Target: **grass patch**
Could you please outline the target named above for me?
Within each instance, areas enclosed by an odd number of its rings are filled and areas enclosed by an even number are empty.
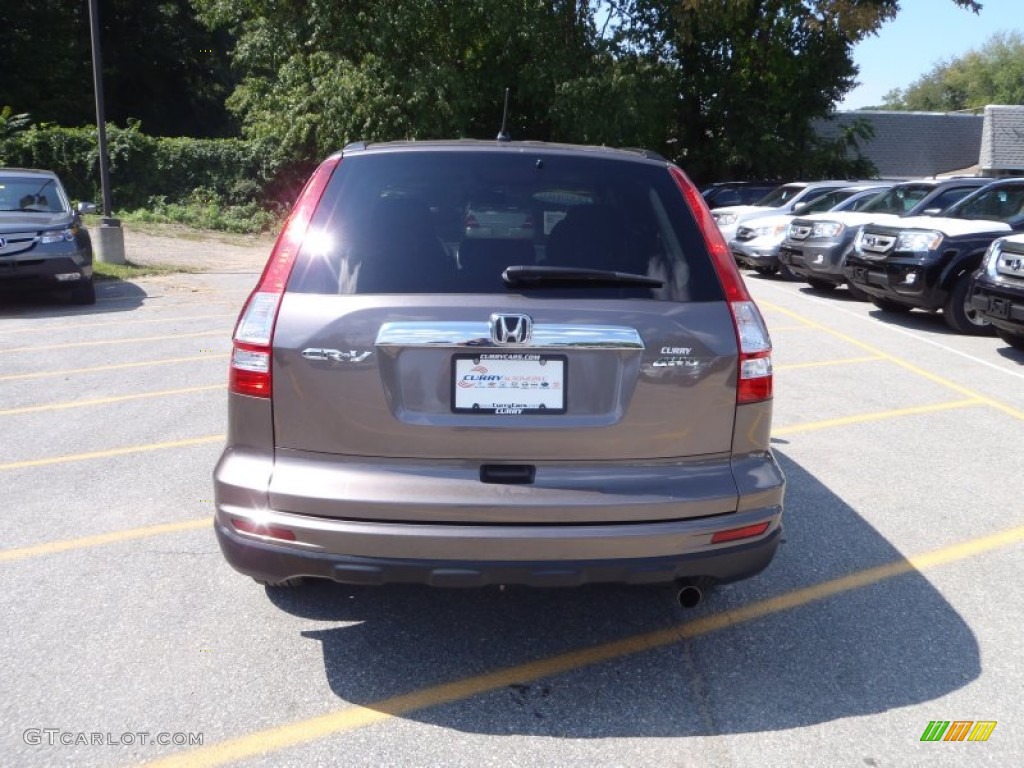
[[[134,223],[179,224],[198,229],[239,234],[252,234],[272,232],[279,228],[284,218],[284,214],[277,214],[267,210],[254,202],[231,204],[220,198],[198,194],[186,202],[169,202],[163,197],[151,198],[149,206],[131,211],[119,211],[118,215],[122,220]]]
[[[158,264],[142,265],[127,261],[123,265],[100,262],[94,259],[93,266],[94,279],[98,281],[120,280],[125,281],[138,278],[179,273],[188,273],[196,271],[186,267]]]

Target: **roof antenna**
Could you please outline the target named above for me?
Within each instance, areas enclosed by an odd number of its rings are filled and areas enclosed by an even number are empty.
[[[507,124],[509,101],[509,95],[510,91],[507,86],[505,90],[504,109],[501,127],[496,139],[498,142],[510,142],[511,138],[508,132]]]

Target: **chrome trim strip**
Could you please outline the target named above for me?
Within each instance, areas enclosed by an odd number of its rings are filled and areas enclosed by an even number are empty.
[[[410,322],[391,322],[382,324],[375,343],[377,347],[406,347],[410,346],[448,348],[481,348],[512,349],[494,343],[491,337],[491,327],[489,322]],[[644,350],[645,346],[640,335],[635,329],[622,326],[544,324],[534,324],[530,343],[513,349],[571,349],[582,348],[636,350]]]

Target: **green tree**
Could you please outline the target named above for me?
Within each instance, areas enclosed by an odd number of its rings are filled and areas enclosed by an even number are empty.
[[[213,33],[197,20],[189,0],[105,0],[99,3],[107,119],[124,126],[129,118],[140,120],[146,131],[156,135],[216,136],[238,131],[223,103],[233,88],[226,51],[232,44],[226,33]],[[74,126],[95,123],[88,4],[85,0],[22,0],[0,4],[0,36],[3,46],[3,74],[0,78],[0,103],[30,114],[36,122]]]
[[[238,39],[232,57],[241,82],[227,103],[241,118],[248,136],[277,136],[292,157],[320,156],[356,139],[422,139],[453,136],[494,138],[500,125],[504,87],[511,87],[510,131],[515,138],[552,139],[552,108],[561,87],[587,71],[594,48],[593,10],[587,2],[515,0],[499,3],[486,0],[374,0],[307,3],[300,0],[195,0],[201,15],[212,27],[227,30]]]
[[[841,171],[836,148],[823,145],[812,132],[811,121],[827,116],[844,94],[854,86],[857,71],[851,55],[854,44],[877,30],[900,11],[897,0],[620,0],[612,5],[614,19],[612,39],[619,61],[659,70],[658,82],[671,82],[673,112],[662,149],[680,162],[697,179],[792,176],[793,170],[801,167],[805,176],[836,175]],[[954,0],[958,5],[976,11],[981,7],[969,0]],[[856,175],[863,169],[854,164],[847,167],[848,175]]]
[[[884,108],[898,110],[937,111],[951,111],[981,108],[988,104],[1024,104],[1024,36],[1019,32],[996,33],[979,49],[970,51],[962,56],[939,63],[930,71],[904,89],[895,89],[884,96]]]

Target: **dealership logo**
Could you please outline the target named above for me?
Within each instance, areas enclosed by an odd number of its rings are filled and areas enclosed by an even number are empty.
[[[529,316],[518,314],[493,314],[490,319],[492,341],[499,345],[525,344],[529,342],[532,335],[532,321]]]
[[[997,721],[930,721],[919,741],[987,741],[997,725]]]

